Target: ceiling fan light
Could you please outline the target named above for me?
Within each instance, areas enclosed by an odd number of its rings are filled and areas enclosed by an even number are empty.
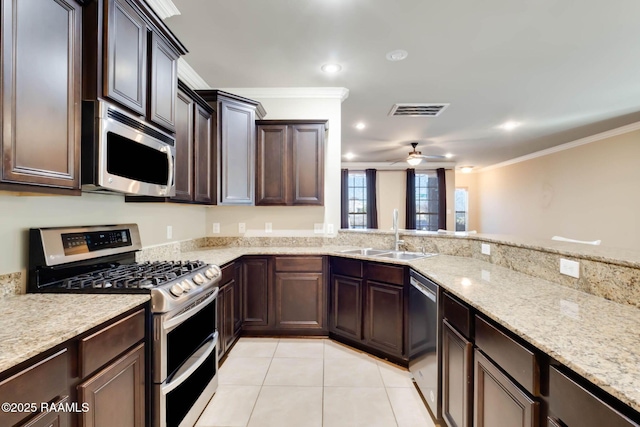
[[[419,157],[410,157],[407,159],[407,163],[412,166],[416,166],[420,164],[421,163],[423,159]]]

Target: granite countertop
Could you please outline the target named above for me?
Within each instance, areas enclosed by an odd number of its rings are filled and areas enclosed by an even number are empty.
[[[638,411],[640,411],[640,310],[631,306],[619,304],[541,279],[476,259],[441,255],[408,262],[353,255],[341,254],[346,257],[409,265],[487,316]],[[184,259],[200,259],[206,262],[222,265],[244,255],[287,254],[304,255],[319,254],[336,255],[338,251],[348,248],[343,246],[326,246],[322,247],[238,247],[203,249],[182,254]]]
[[[142,295],[50,294],[27,294],[8,297],[0,299],[0,372],[1,372],[45,351],[148,301],[149,295]]]

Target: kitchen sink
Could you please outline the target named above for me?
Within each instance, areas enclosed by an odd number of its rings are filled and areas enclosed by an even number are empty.
[[[359,248],[357,249],[343,250],[339,253],[347,254],[369,256],[377,258],[383,258],[403,260],[412,260],[424,258],[436,255],[432,253],[410,252],[389,250],[369,248]]]
[[[412,260],[424,258],[437,255],[432,253],[411,252],[392,251],[375,255],[375,257],[380,258],[386,258],[402,260]]]
[[[368,248],[360,248],[358,249],[344,250],[340,251],[340,253],[356,255],[371,256],[377,256],[381,254],[389,253],[390,251],[391,250],[387,250]]]

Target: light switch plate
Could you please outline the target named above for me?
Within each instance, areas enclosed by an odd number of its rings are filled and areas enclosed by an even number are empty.
[[[334,225],[332,224],[327,224],[327,233],[329,234],[333,234],[334,232]]]
[[[273,231],[272,227],[272,223],[270,222],[265,222],[265,232],[267,233],[271,233]]]
[[[166,229],[167,240],[168,239],[172,239],[172,226],[168,225]]]
[[[212,233],[217,234],[221,233],[220,232],[220,223],[213,223],[212,228]]]
[[[246,231],[246,223],[239,223],[238,226],[238,232],[241,233],[245,233]]]
[[[486,255],[490,255],[490,244],[482,243],[481,246],[481,253]]]
[[[579,278],[580,263],[578,261],[574,261],[562,258],[560,260],[560,273],[566,275],[576,278]]]

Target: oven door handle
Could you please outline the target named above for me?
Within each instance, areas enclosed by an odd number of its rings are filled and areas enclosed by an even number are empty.
[[[210,303],[217,298],[219,289],[216,287],[212,294],[194,308],[174,317],[163,322],[163,330],[168,331],[197,313],[204,308]]]
[[[218,332],[216,331],[212,336],[211,341],[206,348],[206,350],[193,362],[184,370],[183,369],[188,364],[183,364],[179,370],[179,371],[183,370],[178,377],[172,378],[171,381],[161,387],[161,394],[166,395],[179,386],[193,374],[206,360],[217,347],[218,337]]]

